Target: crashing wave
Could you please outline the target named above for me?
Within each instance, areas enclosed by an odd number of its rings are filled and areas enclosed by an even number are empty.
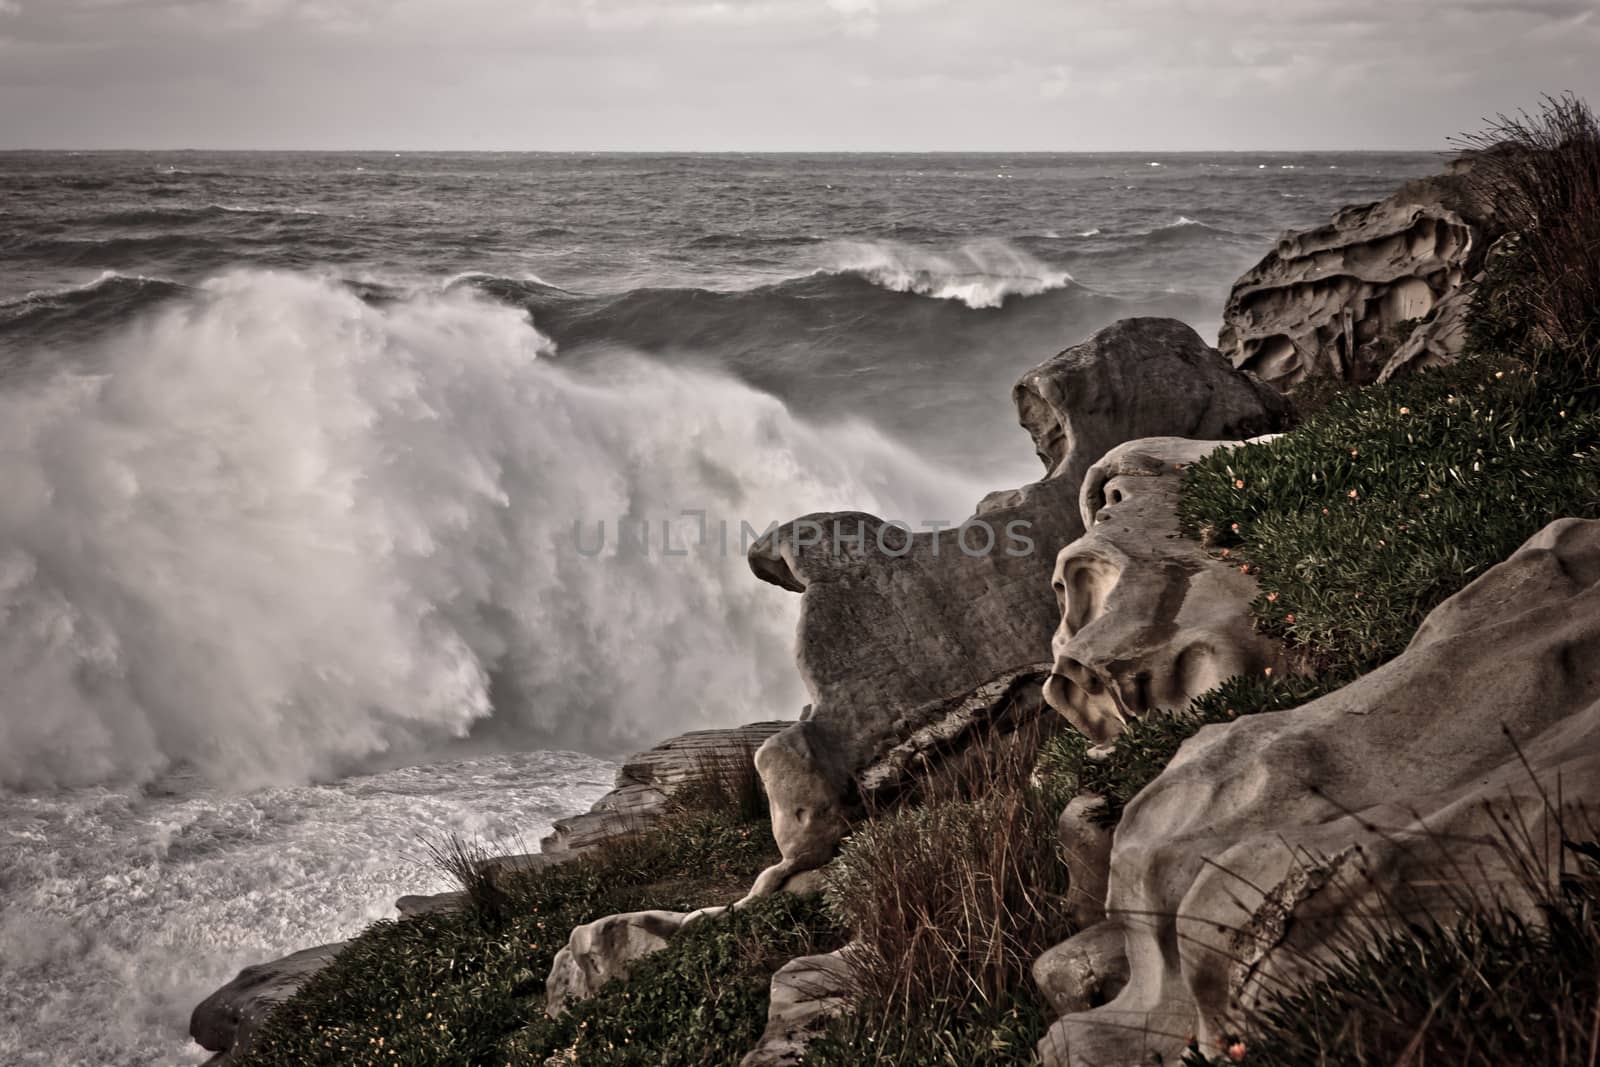
[[[625,355],[588,368],[552,359],[524,313],[459,288],[373,305],[329,278],[244,271],[219,278],[45,364],[57,371],[0,382],[0,449],[7,488],[0,511],[0,785],[27,787],[145,779],[182,762],[236,787],[335,775],[380,753],[412,751],[486,726],[518,744],[617,749],[679,730],[792,711],[804,698],[792,665],[793,599],[751,580],[737,541],[743,520],[758,529],[801,510],[862,507],[911,520],[965,514],[978,487],[940,472],[862,423],[819,427],[795,418],[779,400],[722,376]],[[662,556],[663,521],[676,549],[690,536],[690,508],[732,524],[733,547]],[[618,522],[649,518],[653,551],[620,552]],[[589,548],[602,521],[612,534],[602,559],[579,552],[578,530]]]
[[[829,266],[816,273],[856,275],[890,291],[958,302],[974,309],[1000,308],[1009,298],[1035,296],[1072,285],[1071,275],[1001,241],[971,242],[949,255],[898,242],[838,242],[830,247]]]

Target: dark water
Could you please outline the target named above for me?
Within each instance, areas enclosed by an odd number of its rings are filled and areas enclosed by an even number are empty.
[[[1009,420],[1006,384],[1021,370],[1110,320],[1130,314],[1174,314],[1213,335],[1226,288],[1284,229],[1320,220],[1340,204],[1385,196],[1400,180],[1435,168],[1432,155],[934,156],[303,155],[0,155],[0,344],[68,343],[230,269],[310,271],[334,278],[372,300],[397,299],[420,288],[461,286],[530,311],[538,328],[569,355],[618,346],[661,358],[722,367],[806,414],[862,413],[934,454],[993,477],[1010,468],[994,431]]]

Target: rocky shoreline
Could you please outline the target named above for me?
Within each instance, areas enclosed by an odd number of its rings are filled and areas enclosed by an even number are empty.
[[[592,995],[688,928],[780,892],[817,893],[823,869],[864,810],[881,810],[919,773],[1054,713],[1103,749],[1141,720],[1185,707],[1233,677],[1279,677],[1307,669],[1281,635],[1262,633],[1251,608],[1266,596],[1250,566],[1183,528],[1177,512],[1184,472],[1223,446],[1290,430],[1296,407],[1284,392],[1319,377],[1349,385],[1387,379],[1461,358],[1471,292],[1506,232],[1465,165],[1339,214],[1326,227],[1285,235],[1228,299],[1219,347],[1174,320],[1126,319],[1047,360],[1017,383],[1012,396],[1046,473],[1038,483],[989,495],[970,520],[1001,528],[1020,522],[1036,546],[1029,554],[962,552],[962,529],[908,536],[901,552],[872,551],[882,520],[858,512],[805,515],[754,544],[748,558],[754,575],[803,597],[798,664],[814,701],[795,719],[676,737],[625,762],[610,793],[589,812],[559,822],[538,855],[497,860],[508,871],[566,863],[622,835],[645,833],[713,763],[752,759],[768,798],[780,859],[740,899],[693,911],[615,914],[573,930],[544,984],[552,1014]],[[1123,810],[1114,831],[1100,815],[1106,798],[1086,792],[1067,805],[1059,825],[1077,933],[1034,965],[1034,979],[1057,1019],[1038,1049],[1045,1067],[1115,1067],[1183,1056],[1188,1034],[1212,1048],[1264,989],[1302,970],[1323,945],[1357,936],[1360,919],[1403,888],[1433,885],[1447,865],[1476,872],[1480,891],[1513,894],[1520,875],[1491,844],[1509,819],[1539,841],[1561,837],[1560,814],[1549,802],[1600,805],[1600,522],[1560,519],[1431,612],[1403,655],[1352,683],[1290,713],[1208,725]],[[194,1010],[191,1033],[219,1065],[236,1062],[271,1012],[342,947],[326,945],[247,969]],[[797,1063],[808,1036],[848,1006],[850,947],[792,960],[772,977],[768,1025],[743,1067]],[[462,904],[462,894],[401,899],[401,915],[418,915]],[[1455,904],[1449,895],[1406,890],[1405,907],[1432,914]],[[1439,836],[1472,843],[1442,856]]]

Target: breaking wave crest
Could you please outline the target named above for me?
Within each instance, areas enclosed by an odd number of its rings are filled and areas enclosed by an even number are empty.
[[[893,291],[958,302],[974,309],[998,308],[1012,297],[1029,297],[1068,287],[1073,281],[1071,275],[1001,241],[992,240],[968,243],[950,255],[894,242],[839,242],[832,247],[833,265],[820,273],[856,274],[883,288]]]
[[[339,773],[386,752],[400,755],[485,728],[531,743],[611,749],[690,727],[793,714],[804,698],[789,652],[798,599],[755,581],[738,551],[589,558],[576,551],[575,530],[626,517],[659,523],[692,508],[759,528],[810,510],[859,506],[910,520],[964,515],[978,488],[940,472],[865,424],[809,425],[775,399],[724,377],[623,355],[579,368],[557,359],[521,309],[491,303],[463,288],[375,305],[336,283],[303,275],[245,272],[218,277],[106,334],[51,373],[0,382],[0,677],[0,784],[24,787],[142,779],[183,763],[226,785],[249,786]]]

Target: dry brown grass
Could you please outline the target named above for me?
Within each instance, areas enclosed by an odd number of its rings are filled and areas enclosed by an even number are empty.
[[[1037,727],[1027,728],[994,743],[974,746],[970,756],[942,768],[916,790],[920,803],[871,819],[849,839],[828,877],[828,901],[842,923],[854,933],[862,948],[850,957],[859,1010],[887,1025],[921,1019],[925,1024],[941,1013],[1004,1007],[1028,981],[1033,959],[1071,934],[1065,908],[1067,871],[1059,855],[1055,824],[1067,798],[1055,787],[1032,780]]]

